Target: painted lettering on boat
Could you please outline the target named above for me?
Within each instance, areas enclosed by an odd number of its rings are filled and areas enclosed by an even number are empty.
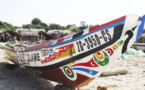
[[[31,54],[27,54],[27,56],[28,62],[39,61],[40,61],[40,57],[39,53],[29,53]]]
[[[40,57],[39,53],[32,53],[28,54],[24,53],[19,53],[21,54],[17,55],[18,56],[17,59],[21,59],[22,60],[24,64],[30,62],[36,61],[40,61]],[[28,63],[28,65],[29,65],[29,64]]]
[[[77,48],[78,48],[78,52],[84,51],[86,47],[89,51],[89,49],[93,49],[93,48],[101,45],[104,44],[103,42],[107,43],[106,42],[110,41],[112,37],[111,38],[111,34],[110,34],[108,29],[104,30],[103,29],[99,35],[96,33],[83,39],[76,42]]]
[[[13,55],[13,59],[15,62],[18,62],[21,67],[24,67],[24,65],[30,65],[31,62],[35,62],[36,65],[36,61],[40,61],[40,54],[39,53],[17,53],[17,56],[16,55]],[[23,64],[25,64],[23,65]]]

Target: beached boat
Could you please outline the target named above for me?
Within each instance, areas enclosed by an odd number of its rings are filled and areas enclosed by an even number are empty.
[[[145,29],[143,33],[142,33],[137,41],[138,42],[136,42],[130,47],[136,49],[137,50],[141,50],[145,52]]]
[[[130,47],[136,49],[137,50],[141,50],[145,52],[145,43],[135,43]]]
[[[114,60],[115,60],[122,55],[121,54],[125,52],[139,37],[143,31],[144,29],[145,20],[145,16],[141,17],[137,15],[131,14],[132,15],[127,15],[119,18],[107,23],[97,26],[99,25],[89,28],[88,28],[78,33],[70,35],[53,40],[46,41],[42,43],[41,42],[22,44],[18,42],[15,43],[17,44],[5,44],[4,47],[8,58],[15,63],[21,65],[19,66],[28,70],[34,74],[40,77],[61,83],[62,83],[69,86],[76,87],[80,87],[86,85],[91,81],[95,79],[98,76],[106,69],[111,65]]]

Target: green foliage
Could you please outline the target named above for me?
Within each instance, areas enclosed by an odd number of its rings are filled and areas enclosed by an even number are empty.
[[[81,30],[78,28],[74,28],[70,31],[75,32],[79,32]]]
[[[79,28],[80,30],[84,30],[84,29],[88,28],[88,25],[84,26],[80,26]]]
[[[36,27],[34,28],[40,29],[44,28],[39,24],[38,24],[34,26]]]
[[[23,24],[22,27],[25,28],[32,28],[32,25],[30,24],[25,24],[27,25]]]
[[[139,43],[143,43],[143,41],[145,38],[144,37],[140,37],[137,41]]]
[[[60,26],[59,24],[53,24],[47,25],[46,23],[42,22],[41,21],[39,18],[34,18],[31,22],[31,24],[26,24],[25,26],[25,24],[21,27],[26,28],[31,28],[44,29],[47,31],[51,29],[61,29],[59,30],[64,29],[68,29],[64,26]]]
[[[51,24],[49,25],[51,29],[58,29],[62,30],[66,30],[69,29],[64,26],[61,26],[58,24]]]
[[[45,23],[43,22],[39,24],[43,27],[47,27],[48,25]]]
[[[61,26],[58,24],[50,24],[50,28],[53,29],[61,29]]]
[[[4,24],[1,20],[0,22],[0,28],[8,29],[6,28],[8,28],[5,23]]]
[[[25,24],[21,26],[24,28],[32,28],[41,29],[50,30],[51,29],[46,23],[42,22],[41,21],[39,18],[34,18],[31,22],[31,24]]]
[[[69,24],[66,26],[67,28],[71,27],[76,28],[76,25],[74,24]]]
[[[69,24],[66,26],[68,28],[72,26],[73,25]]]
[[[61,26],[62,31],[63,30],[67,30],[69,28],[64,27],[66,26]]]
[[[48,26],[43,28],[47,31],[52,29]]]
[[[19,26],[14,26],[15,29],[20,28],[22,27]]]
[[[0,21],[0,28],[4,29],[15,30],[16,30],[16,27],[15,27],[10,24],[9,23]]]
[[[52,24],[48,25],[40,20],[39,18],[34,18],[31,22],[31,24],[24,24],[23,23],[22,28],[30,28],[45,29],[47,31],[52,29],[67,30],[68,30],[69,26],[74,28],[70,29],[73,31],[71,32],[80,32],[78,31],[83,30],[88,27],[88,25],[79,27],[77,28],[75,24],[70,24],[66,26],[62,26],[58,24]],[[0,21],[0,28],[7,29],[16,30],[16,28],[20,28],[21,27],[14,26],[6,22],[4,22]]]
[[[32,25],[36,25],[41,23],[41,20],[38,18],[34,18],[31,23]]]
[[[93,27],[93,25],[89,25],[89,27]]]

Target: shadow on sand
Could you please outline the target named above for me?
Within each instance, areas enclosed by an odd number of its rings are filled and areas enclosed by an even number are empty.
[[[15,67],[14,69],[10,69],[6,68],[6,66],[7,62],[0,62],[0,90],[53,90],[54,88],[53,84],[51,82],[41,78],[35,76],[30,74],[29,73],[26,69],[23,69],[19,67]]]

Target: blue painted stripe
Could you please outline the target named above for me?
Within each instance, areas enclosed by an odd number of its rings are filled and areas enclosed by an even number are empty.
[[[92,69],[80,68],[72,68],[72,70],[77,70],[85,72],[92,75],[96,75],[98,72],[99,71],[90,70]]]
[[[144,29],[145,19],[145,15],[138,20],[141,21],[141,24],[138,29],[137,33],[136,42],[142,33]]]
[[[99,31],[102,30],[110,28],[117,26],[121,24],[124,24],[125,22],[125,20],[122,20],[122,21],[109,25],[103,28],[99,29]],[[98,31],[98,30],[97,29],[97,31]]]

